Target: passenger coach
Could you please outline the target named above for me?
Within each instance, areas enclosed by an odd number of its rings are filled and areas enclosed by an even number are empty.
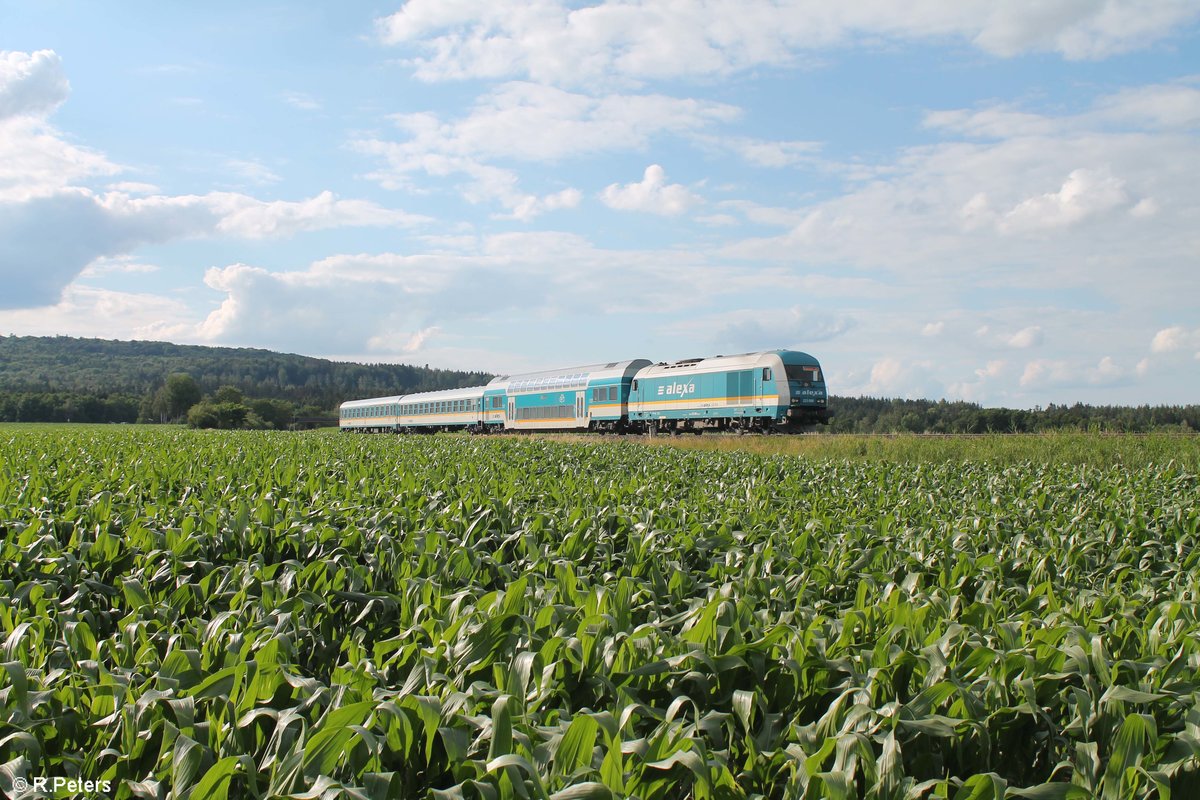
[[[503,383],[506,396],[506,411],[503,427],[507,430],[623,430],[628,419],[627,408],[630,389],[638,370],[653,363],[645,359],[630,360],[519,375],[495,379],[487,389]]]

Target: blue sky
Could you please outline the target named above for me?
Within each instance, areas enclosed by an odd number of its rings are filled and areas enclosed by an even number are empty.
[[[607,2],[422,0],[328,4],[0,2],[0,333],[85,336],[260,347],[333,358],[512,372],[637,357],[661,360],[786,347],[816,354],[835,394],[963,399],[991,405],[1200,403],[1200,7],[1192,0],[941,1],[745,0]]]

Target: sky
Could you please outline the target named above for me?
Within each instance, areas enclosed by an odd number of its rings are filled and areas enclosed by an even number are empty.
[[[1200,403],[1200,4],[1192,0],[607,0],[426,0],[323,3],[0,0],[0,335],[61,335],[263,348],[328,358],[510,373],[634,358],[664,360],[782,348],[804,350],[821,360],[832,395],[962,400],[1017,409],[1076,402],[1122,405]]]

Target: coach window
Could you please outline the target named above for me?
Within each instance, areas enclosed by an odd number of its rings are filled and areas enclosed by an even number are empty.
[[[638,388],[638,380],[634,379],[632,383],[632,390],[637,392]]]
[[[763,367],[762,378],[765,381],[769,381],[772,377],[772,373],[771,368],[768,367],[764,368]]]

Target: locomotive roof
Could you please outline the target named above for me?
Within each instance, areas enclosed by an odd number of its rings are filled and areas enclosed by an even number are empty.
[[[639,371],[638,376],[667,375],[676,372],[693,374],[704,372],[714,372],[763,366],[769,366],[773,357],[777,357],[785,364],[818,364],[817,360],[809,354],[798,351],[782,350],[773,350],[729,355],[721,355],[704,358],[692,358],[669,362],[658,362]]]

